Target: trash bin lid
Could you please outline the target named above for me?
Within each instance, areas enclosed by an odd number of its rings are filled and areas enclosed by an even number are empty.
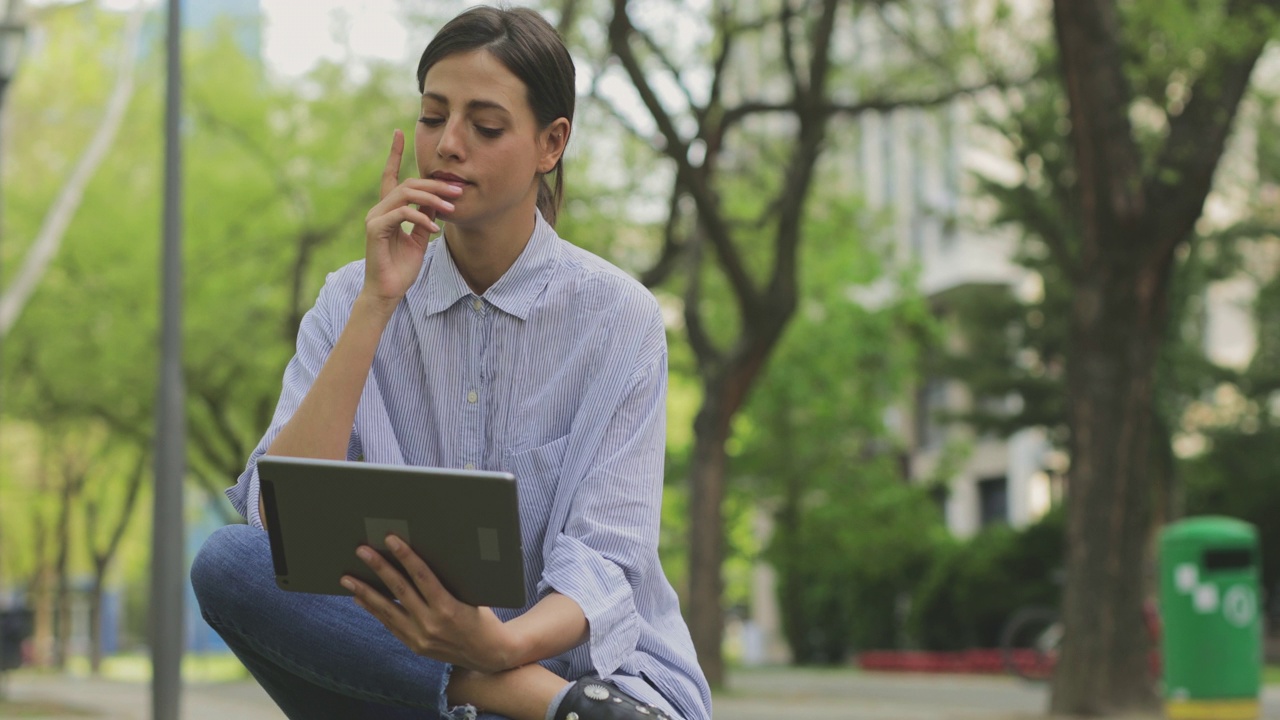
[[[1225,516],[1208,515],[1189,518],[1170,524],[1161,532],[1161,542],[1168,543],[1193,542],[1197,544],[1227,543],[1232,545],[1245,544],[1254,545],[1257,541],[1257,529],[1252,525],[1239,519]]]

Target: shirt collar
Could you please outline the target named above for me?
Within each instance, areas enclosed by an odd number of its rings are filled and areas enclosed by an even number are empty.
[[[515,262],[483,295],[484,299],[499,309],[523,320],[527,318],[534,302],[549,282],[557,253],[557,236],[554,230],[543,218],[540,212],[535,211],[535,227],[525,247]],[[427,267],[422,297],[422,310],[427,315],[439,313],[451,307],[459,300],[474,294],[461,275],[443,238],[432,243],[431,257]]]

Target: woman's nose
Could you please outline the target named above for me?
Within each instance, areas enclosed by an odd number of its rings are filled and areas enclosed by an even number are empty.
[[[450,157],[461,160],[464,156],[464,141],[463,134],[464,130],[462,122],[450,118],[443,127],[437,146],[437,154],[441,157]]]

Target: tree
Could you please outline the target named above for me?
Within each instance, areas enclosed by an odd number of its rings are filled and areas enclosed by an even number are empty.
[[[901,450],[885,420],[888,409],[901,401],[919,366],[919,353],[934,341],[934,325],[924,300],[910,291],[914,277],[897,278],[900,297],[881,306],[867,307],[850,298],[850,289],[883,279],[885,260],[876,255],[873,229],[849,238],[847,228],[860,227],[865,208],[848,198],[828,191],[816,193],[806,221],[810,239],[802,249],[800,273],[803,294],[798,311],[736,422],[731,452],[736,489],[771,511],[774,529],[764,556],[777,569],[783,628],[795,663],[846,663],[851,649],[893,648],[906,641],[899,603],[907,595],[947,532],[927,486],[908,484]],[[831,162],[820,177],[832,175]]]
[[[135,70],[140,49],[139,43],[144,13],[140,4],[129,16],[120,46],[118,74],[101,121],[53,204],[36,237],[31,244],[21,268],[12,283],[0,297],[0,339],[7,335],[58,251],[71,218],[75,215],[85,188],[113,143],[133,94]]]
[[[359,81],[339,63],[323,64],[307,77],[284,86],[269,79],[261,63],[246,56],[227,33],[193,37],[187,62],[202,69],[188,85],[187,324],[191,474],[223,517],[234,516],[221,492],[242,470],[247,454],[267,425],[302,312],[310,305],[325,273],[361,256],[364,220],[391,130],[414,120],[393,83],[411,87],[411,73],[373,64]],[[36,601],[51,603],[55,584],[46,568],[57,565],[60,476],[52,471],[68,452],[100,442],[109,449],[85,477],[84,491],[71,494],[64,514],[72,537],[63,565],[70,573],[91,570],[99,592],[113,562],[143,559],[141,537],[126,522],[150,472],[135,473],[130,450],[151,445],[158,234],[160,75],[154,64],[142,63],[124,124],[66,229],[64,251],[54,259],[4,344],[4,438],[31,437],[30,442],[7,441],[0,466],[6,546],[43,556],[6,564],[7,580],[25,584],[34,573]],[[98,47],[114,47],[122,17],[89,3],[48,9],[39,19],[50,40],[29,58],[6,107],[15,143],[5,166],[22,168],[21,182],[7,182],[6,237],[32,238],[75,159],[76,140],[92,134],[111,71],[96,61]],[[23,493],[41,507],[38,517],[11,522],[28,505],[9,501]],[[72,441],[62,447],[50,433],[62,427]],[[32,451],[47,443],[48,463]],[[49,471],[42,488],[33,467]],[[51,99],[46,88],[58,83],[64,89]]]
[[[834,120],[906,106],[934,106],[994,82],[986,77],[963,85],[950,72],[922,73],[919,65],[894,73],[854,101],[836,87],[857,87],[859,79],[842,71],[853,66],[835,32],[847,3],[825,0],[804,5],[787,0],[764,7],[758,15],[747,15],[724,2],[715,2],[710,14],[710,39],[695,62],[705,81],[695,84],[695,73],[657,40],[653,30],[633,21],[626,0],[614,0],[608,28],[608,49],[657,130],[650,136],[633,126],[625,113],[614,113],[636,136],[652,140],[673,173],[662,248],[653,266],[639,275],[648,285],[658,285],[675,276],[679,278],[685,337],[693,351],[702,398],[694,423],[694,442],[689,463],[691,492],[690,517],[688,616],[699,660],[712,685],[722,684],[724,505],[729,477],[726,447],[734,422],[800,302],[797,253],[806,234],[805,218],[818,160],[829,144],[828,131]],[[919,92],[911,96],[895,90],[892,78],[909,74]],[[752,52],[750,67],[765,74],[747,79],[734,70]],[[750,188],[751,204],[731,202]],[[718,293],[731,299],[726,305],[707,300]]]
[[[102,637],[102,607],[106,577],[133,517],[143,480],[146,474],[149,447],[145,445],[134,449],[135,458],[124,475],[125,485],[123,497],[117,497],[117,483],[109,481],[120,477],[119,471],[108,463],[101,463],[95,469],[96,480],[83,501],[84,532],[86,547],[92,567],[92,579],[89,598],[89,613],[90,671],[95,675],[100,673],[103,656]],[[107,526],[104,538],[100,531],[103,525]]]
[[[1070,462],[1067,504],[1067,581],[1062,605],[1066,640],[1052,686],[1052,712],[1093,716],[1153,706],[1155,699],[1147,666],[1149,643],[1142,617],[1152,513],[1150,462],[1158,353],[1167,329],[1171,280],[1177,252],[1193,241],[1195,227],[1254,66],[1275,29],[1278,2],[1239,0],[1212,3],[1170,2],[1117,3],[1113,0],[1055,0],[1053,11],[1059,65],[1068,103],[1069,137],[1074,186],[1061,200],[1070,231],[1045,236],[1054,263],[1072,287],[1066,375]],[[1164,131],[1152,142],[1136,131],[1130,115],[1139,104],[1163,116]],[[1157,43],[1165,57],[1147,64],[1144,50]]]

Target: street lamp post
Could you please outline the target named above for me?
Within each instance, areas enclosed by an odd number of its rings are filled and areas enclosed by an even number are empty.
[[[6,7],[6,15],[0,22],[0,150],[2,152],[5,124],[3,108],[5,95],[11,81],[16,75],[18,65],[21,59],[27,29],[25,24],[15,21],[16,0],[10,0]],[[0,332],[0,401],[2,401],[3,385],[3,360],[4,338]],[[3,252],[0,252],[0,297],[3,297],[4,279]],[[0,654],[2,654],[5,638],[0,637]],[[0,202],[0,227],[2,227],[3,207]],[[0,428],[3,424],[2,415],[0,415]],[[0,240],[4,237],[0,228]],[[4,164],[0,163],[0,174]],[[4,155],[0,151],[0,159]]]
[[[153,517],[151,619],[152,693],[152,720],[178,720],[181,690],[181,662],[184,644],[183,609],[185,581],[184,564],[183,485],[185,473],[185,437],[184,388],[181,364],[182,330],[182,185],[180,120],[181,110],[181,0],[168,0],[166,56],[164,202],[162,226],[163,252],[161,267],[161,357],[157,407],[154,511]]]
[[[9,83],[15,75],[21,55],[27,29],[26,25],[15,21],[11,16],[0,23],[0,103],[2,103],[5,92]]]

